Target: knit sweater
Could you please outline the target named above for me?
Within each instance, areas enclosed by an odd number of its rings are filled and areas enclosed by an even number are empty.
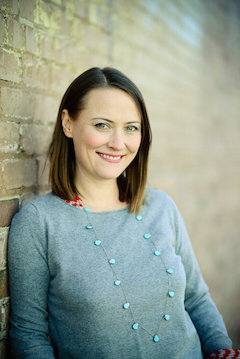
[[[86,228],[90,223],[85,211],[71,206],[53,194],[49,193],[25,205],[12,221],[9,238],[8,254],[11,303],[10,335],[13,357],[19,359],[78,359],[82,358],[107,359],[142,359],[156,358],[167,359],[201,359],[220,349],[231,349],[231,343],[221,316],[209,295],[207,286],[202,277],[182,219],[173,201],[165,193],[149,188],[146,192],[146,202],[141,211],[143,221],[138,221],[134,214],[129,213],[129,208],[106,212],[89,212],[89,217],[109,257],[115,259],[114,269],[123,286],[134,316],[134,321],[130,308],[124,310],[123,305],[126,301],[121,285],[115,285],[116,276],[101,245],[95,245],[96,235],[93,229]],[[158,331],[160,324],[159,341],[154,343],[153,337]],[[174,273],[170,275],[170,285],[166,268],[172,268]],[[168,320],[163,319],[168,299]],[[138,329],[133,331],[132,326],[136,321],[139,325]],[[146,239],[142,236],[146,233],[151,233],[151,238]],[[161,256],[153,255],[156,249],[160,252]],[[169,298],[169,290],[175,293]],[[49,334],[51,342],[47,339]]]

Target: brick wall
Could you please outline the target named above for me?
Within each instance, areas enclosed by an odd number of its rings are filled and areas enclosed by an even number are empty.
[[[206,0],[130,0],[0,0],[0,83],[1,87],[0,132],[0,358],[8,358],[7,335],[9,308],[9,296],[7,284],[7,273],[6,250],[8,230],[11,219],[21,206],[48,190],[47,169],[43,172],[47,149],[60,100],[69,83],[81,72],[92,66],[114,66],[130,76],[139,86],[145,97],[153,129],[154,137],[150,166],[149,184],[164,190],[174,198],[184,218],[204,276],[210,288],[213,297],[222,313],[235,346],[240,346],[239,265],[239,229],[240,137],[239,115],[240,111],[240,1]]]

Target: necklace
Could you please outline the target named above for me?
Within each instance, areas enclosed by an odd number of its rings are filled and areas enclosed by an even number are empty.
[[[142,216],[138,215],[135,217],[137,221],[142,223],[146,232],[142,237],[146,240],[150,240],[152,243],[154,248],[153,255],[158,256],[161,260],[166,270],[168,278],[168,288],[165,311],[160,323],[157,333],[153,334],[148,330],[140,323],[137,321],[132,309],[131,305],[128,300],[126,292],[123,285],[114,268],[115,259],[110,257],[107,252],[101,240],[98,235],[96,230],[90,218],[89,213],[91,209],[88,207],[82,207],[86,214],[90,224],[86,226],[86,230],[93,230],[95,234],[97,239],[94,241],[94,245],[101,247],[113,272],[114,272],[116,279],[113,284],[121,287],[125,298],[125,303],[123,303],[123,309],[130,309],[132,317],[134,322],[131,329],[136,330],[140,327],[152,336],[154,342],[159,342],[159,333],[162,325],[164,321],[169,321],[171,316],[167,313],[169,301],[170,298],[174,297],[174,293],[171,289],[170,275],[174,274],[173,273],[173,269],[167,267],[164,261],[160,252],[157,248],[153,240],[151,235],[147,229],[143,221]]]

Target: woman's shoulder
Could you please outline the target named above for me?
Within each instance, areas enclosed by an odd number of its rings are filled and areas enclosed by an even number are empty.
[[[35,207],[35,208],[48,207],[55,204],[53,203],[56,202],[56,196],[51,193],[53,192],[49,192],[45,194],[34,199],[29,201],[21,207],[20,212],[22,212],[30,210]]]
[[[148,212],[154,215],[154,214],[161,215],[165,216],[174,223],[175,221],[181,217],[181,216],[177,207],[175,203],[171,197],[166,193],[163,191],[153,188],[147,188],[145,194],[145,200],[143,208],[143,210]]]
[[[36,216],[46,215],[46,217],[49,213],[53,213],[53,211],[58,211],[58,208],[65,204],[63,200],[62,200],[56,196],[51,192],[49,192],[33,200],[22,206],[18,213],[14,216],[12,223],[17,220],[25,220],[28,222],[30,222],[36,218]]]
[[[41,196],[40,196],[33,200],[28,202],[23,208],[27,206],[32,205],[36,207],[47,206],[56,205],[59,201],[59,199],[62,203],[62,200],[51,192],[49,192],[45,194]]]
[[[170,196],[166,193],[163,191],[153,188],[147,188],[145,194],[145,202],[147,206],[154,206],[167,208],[165,207],[174,208],[176,207],[176,206],[174,202]]]

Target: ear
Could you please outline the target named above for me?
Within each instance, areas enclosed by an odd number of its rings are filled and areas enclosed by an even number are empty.
[[[68,110],[64,109],[63,110],[61,116],[62,124],[62,128],[64,133],[66,137],[71,138],[72,138],[72,121],[69,115]]]

